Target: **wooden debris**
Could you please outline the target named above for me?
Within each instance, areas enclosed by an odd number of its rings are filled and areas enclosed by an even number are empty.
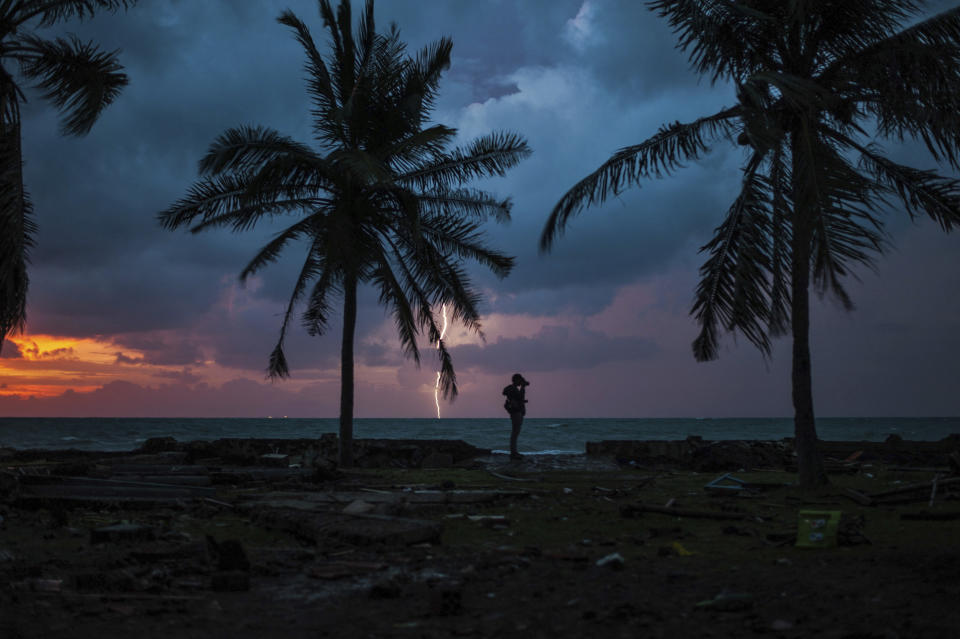
[[[538,480],[530,478],[520,478],[507,475],[488,469],[488,473],[497,478],[510,481],[523,482],[533,482]]]
[[[647,513],[652,513],[667,514],[672,516],[681,517],[700,518],[722,520],[746,520],[754,517],[746,513],[740,513],[692,510],[638,503],[621,507],[620,512],[622,517],[633,517],[638,514]]]
[[[870,494],[869,496],[874,499],[883,499],[890,496],[907,494],[919,491],[925,491],[933,486],[933,481],[910,484],[900,487],[888,490]],[[938,482],[941,487],[948,485],[960,484],[960,477],[943,479]]]
[[[319,544],[328,539],[336,539],[347,543],[359,545],[383,544],[394,545],[409,545],[426,542],[430,543],[439,542],[442,526],[440,522],[371,514],[353,515],[331,512],[312,512],[283,508],[258,508],[254,513],[255,520],[262,526],[286,531],[302,538]]]
[[[901,513],[900,518],[902,520],[927,521],[949,521],[960,520],[960,512],[954,511],[948,511],[946,512],[927,512],[905,513]]]
[[[843,495],[851,499],[860,505],[869,506],[875,505],[874,500],[869,496],[857,490],[849,488],[844,488],[840,490]]]

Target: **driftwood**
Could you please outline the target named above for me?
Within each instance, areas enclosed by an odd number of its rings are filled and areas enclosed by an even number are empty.
[[[699,518],[721,520],[742,520],[753,519],[752,515],[744,513],[737,513],[714,511],[706,511],[683,509],[639,503],[621,507],[620,512],[622,517],[630,517],[647,512],[654,513],[666,514],[679,517]]]

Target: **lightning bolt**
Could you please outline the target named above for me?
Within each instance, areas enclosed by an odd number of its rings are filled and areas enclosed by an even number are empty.
[[[439,396],[441,371],[437,371],[436,375],[435,394],[435,402],[437,414],[437,418],[440,419],[440,411]],[[446,307],[444,303],[441,308],[443,322],[439,340],[443,340],[448,326]],[[438,340],[437,348],[439,351],[440,345]]]

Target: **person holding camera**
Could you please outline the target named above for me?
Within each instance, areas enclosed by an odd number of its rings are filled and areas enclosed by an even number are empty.
[[[510,457],[515,460],[521,458],[517,448],[517,442],[525,413],[525,405],[527,401],[525,397],[525,389],[530,383],[518,373],[512,376],[511,384],[505,387],[502,392],[506,399],[504,406],[510,416],[512,427],[510,442]]]

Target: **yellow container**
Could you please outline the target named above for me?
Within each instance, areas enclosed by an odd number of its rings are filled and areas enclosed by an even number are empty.
[[[837,537],[842,511],[826,511],[800,510],[799,517],[796,547],[817,548],[835,547],[837,543]]]

